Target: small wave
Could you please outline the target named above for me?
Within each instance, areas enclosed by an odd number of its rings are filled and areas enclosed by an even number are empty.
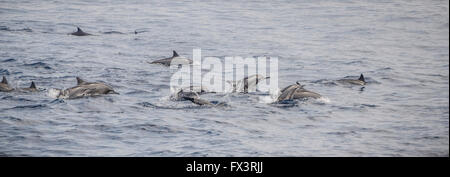
[[[42,108],[47,107],[46,105],[42,104],[38,104],[36,105],[28,105],[20,106],[16,106],[12,108],[6,109],[5,110],[21,109],[31,109]]]
[[[160,134],[167,133],[181,133],[183,132],[173,129],[166,125],[159,125],[147,123],[144,124],[138,124],[125,126],[125,128],[134,129],[132,130],[137,130],[148,131]]]
[[[149,32],[148,30],[144,30],[138,29],[133,32],[136,34],[142,33]]]
[[[19,98],[12,96],[6,96],[1,98],[3,100],[4,100],[20,101],[21,102],[28,102],[33,101],[28,99],[23,98]]]
[[[150,92],[142,90],[134,90],[136,91],[131,91],[124,94],[127,95],[136,95],[139,94],[137,95],[142,94],[149,94]]]
[[[104,34],[126,34],[118,31],[107,31],[105,32],[101,32]]]
[[[66,102],[62,99],[57,99],[53,100],[50,102],[48,103],[53,104],[63,103]]]
[[[0,69],[0,74],[3,75],[10,75],[10,72],[8,70],[4,69]]]
[[[271,104],[277,107],[284,108],[294,107],[298,105],[298,101],[296,100],[283,100],[285,101],[275,102],[277,103],[273,103]]]
[[[1,62],[5,63],[8,62],[14,62],[17,60],[13,58],[9,58],[9,59],[2,60]]]
[[[335,135],[341,136],[350,135],[354,135],[358,133],[354,131],[343,132],[345,131],[339,131],[337,132],[329,132],[326,134]]]
[[[363,64],[363,61],[359,60],[354,60],[356,61],[345,62],[342,64],[348,65],[361,64]]]
[[[372,108],[379,107],[377,105],[369,104],[361,104],[360,106],[361,108],[368,107]]]
[[[34,62],[36,63],[24,64],[24,66],[37,68],[41,68],[48,69],[48,70],[53,69],[49,66],[48,65],[48,64],[41,62]]]
[[[192,109],[196,109],[205,108],[207,107],[200,106],[186,105],[180,106],[176,106],[178,105],[174,103],[174,105],[158,105],[148,102],[137,103],[140,105],[144,107],[148,107],[158,109],[168,109],[177,110]]]
[[[7,31],[11,32],[20,31],[29,32],[33,32],[33,31],[32,29],[27,27],[27,28],[12,29],[6,26],[0,26],[0,31]]]
[[[22,119],[10,116],[8,116],[1,119],[8,120],[15,122],[23,122],[23,120]]]

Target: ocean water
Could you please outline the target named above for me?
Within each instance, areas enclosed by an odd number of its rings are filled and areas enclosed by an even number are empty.
[[[358,1],[354,0],[338,1],[247,1],[213,2],[191,1],[186,2],[133,0],[124,2],[115,0],[92,1],[2,0],[0,4],[0,76],[6,76],[13,87],[26,87],[34,80],[41,93],[0,92],[0,156],[449,156],[449,2],[445,0]],[[223,58],[227,56],[270,56],[279,58],[279,83],[281,88],[299,81],[308,89],[323,94],[324,100],[297,101],[293,104],[272,104],[258,99],[262,93],[240,94],[206,94],[207,99],[227,102],[228,108],[198,106],[186,101],[174,101],[170,99],[169,80],[173,73],[166,67],[147,63],[154,60],[171,56],[173,50],[191,59],[193,48],[202,48],[202,55]],[[52,88],[68,88],[75,85],[76,75],[90,81],[103,81],[113,86],[120,94],[70,100],[51,98],[47,92]],[[358,77],[362,72],[369,83],[364,87],[333,84],[335,80],[348,77]],[[77,25],[94,36],[79,37],[66,34],[75,31]]]

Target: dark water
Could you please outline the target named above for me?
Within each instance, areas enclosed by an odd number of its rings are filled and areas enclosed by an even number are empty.
[[[0,93],[0,155],[13,156],[449,156],[449,1],[285,1],[211,2],[123,1],[13,1],[0,1],[0,75],[6,76],[14,87],[27,87],[32,79],[43,92],[37,93]],[[327,100],[299,102],[292,106],[281,106],[258,101],[258,94],[205,95],[210,99],[227,102],[231,107],[221,108],[201,107],[188,102],[178,102],[169,100],[169,79],[171,75],[167,67],[147,64],[152,60],[170,56],[172,50],[191,58],[193,48],[202,48],[202,56],[275,56],[279,58],[279,86],[284,87],[300,80],[307,88],[325,96]],[[76,75],[91,81],[105,81],[122,94],[72,100],[52,99],[48,94],[49,88],[67,88],[74,85]],[[363,72],[370,83],[364,87],[328,84],[332,81],[349,76],[356,77]],[[96,36],[82,37],[66,35],[77,27]],[[134,34],[135,30],[143,33]]]

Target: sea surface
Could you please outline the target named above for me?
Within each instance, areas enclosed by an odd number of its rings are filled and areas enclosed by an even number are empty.
[[[419,0],[377,1],[343,0],[328,1],[316,0],[282,1],[198,1],[132,0],[128,1],[108,0],[97,1],[27,0],[0,0],[0,77],[5,76],[13,87],[27,87],[34,80],[41,93],[0,92],[0,156],[449,156],[449,2],[445,0]],[[148,63],[154,60],[172,56],[172,49],[190,59],[194,48],[202,49],[202,56],[213,56],[223,59],[228,56],[254,57],[261,56],[278,57],[278,86],[282,88],[299,81],[306,89],[322,94],[326,100],[297,101],[291,104],[275,104],[261,100],[262,93],[205,94],[204,99],[227,102],[227,107],[198,106],[188,101],[175,101],[170,98],[169,81],[173,73],[168,67]],[[100,81],[110,84],[120,94],[69,100],[52,98],[48,93],[51,88],[68,88],[75,85],[77,76],[89,81]],[[335,80],[346,78],[358,78],[362,72],[368,82],[364,87],[335,84]],[[76,31],[77,26],[94,35],[81,37],[66,34]]]

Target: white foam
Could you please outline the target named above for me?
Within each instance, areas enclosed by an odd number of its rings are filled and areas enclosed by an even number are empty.
[[[61,90],[52,88],[48,90],[47,95],[52,98],[56,98],[54,99],[58,98],[59,94],[60,94]]]
[[[323,97],[323,96],[319,98],[316,100],[323,103],[329,103],[332,101],[327,97]]]
[[[258,101],[261,103],[272,103],[276,102],[280,94],[280,92],[278,88],[277,90],[271,91],[269,95],[267,96],[259,96]]]

